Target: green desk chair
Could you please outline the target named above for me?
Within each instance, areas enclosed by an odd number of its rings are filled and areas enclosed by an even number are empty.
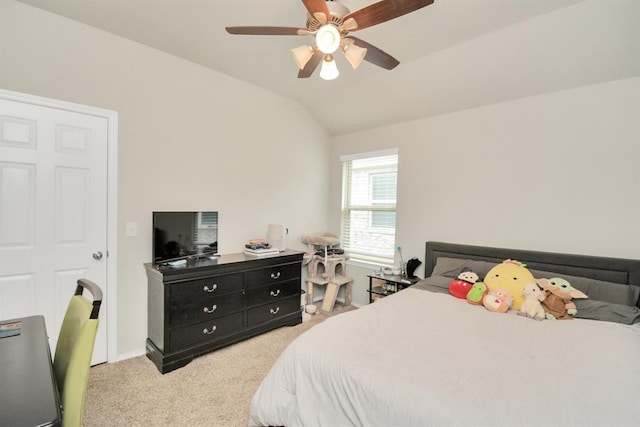
[[[57,343],[53,365],[56,380],[62,404],[62,421],[64,427],[82,426],[85,396],[91,362],[98,325],[98,315],[102,299],[102,291],[98,285],[85,279],[80,279],[77,283],[77,287],[74,295],[70,301],[62,325]],[[93,303],[82,296],[84,288],[88,290],[93,296]]]

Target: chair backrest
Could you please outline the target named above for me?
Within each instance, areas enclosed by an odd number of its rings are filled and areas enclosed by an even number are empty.
[[[53,365],[56,380],[61,399],[63,415],[62,419],[64,427],[81,426],[82,422],[86,389],[89,372],[98,325],[98,317],[102,296],[102,292],[99,286],[92,282],[81,278],[77,283],[77,288],[69,303],[58,338]],[[82,294],[85,288],[93,295],[93,302],[88,301]]]

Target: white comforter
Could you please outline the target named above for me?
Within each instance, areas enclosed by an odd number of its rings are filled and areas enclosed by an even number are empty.
[[[440,426],[453,425],[482,426],[640,426],[640,328],[595,320],[537,321],[513,314],[497,314],[448,295],[410,288],[365,307],[330,318],[301,335],[284,351],[255,394],[251,406],[251,425],[319,426]]]

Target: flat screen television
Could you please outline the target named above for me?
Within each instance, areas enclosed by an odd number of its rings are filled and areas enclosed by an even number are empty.
[[[156,262],[199,255],[205,255],[209,256],[218,255],[218,211],[190,211],[188,212],[153,212],[153,262]]]

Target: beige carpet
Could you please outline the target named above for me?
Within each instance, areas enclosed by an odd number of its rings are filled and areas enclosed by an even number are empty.
[[[188,426],[202,425],[211,426],[246,426],[248,422],[250,402],[256,389],[279,355],[294,338],[327,318],[324,314],[316,314],[308,321],[293,327],[283,327],[267,333],[197,358],[184,367],[164,375],[160,374],[153,363],[143,356],[116,363],[99,365],[91,368],[87,390],[84,421],[85,427],[96,426]],[[356,308],[352,306],[336,306],[333,315]]]

